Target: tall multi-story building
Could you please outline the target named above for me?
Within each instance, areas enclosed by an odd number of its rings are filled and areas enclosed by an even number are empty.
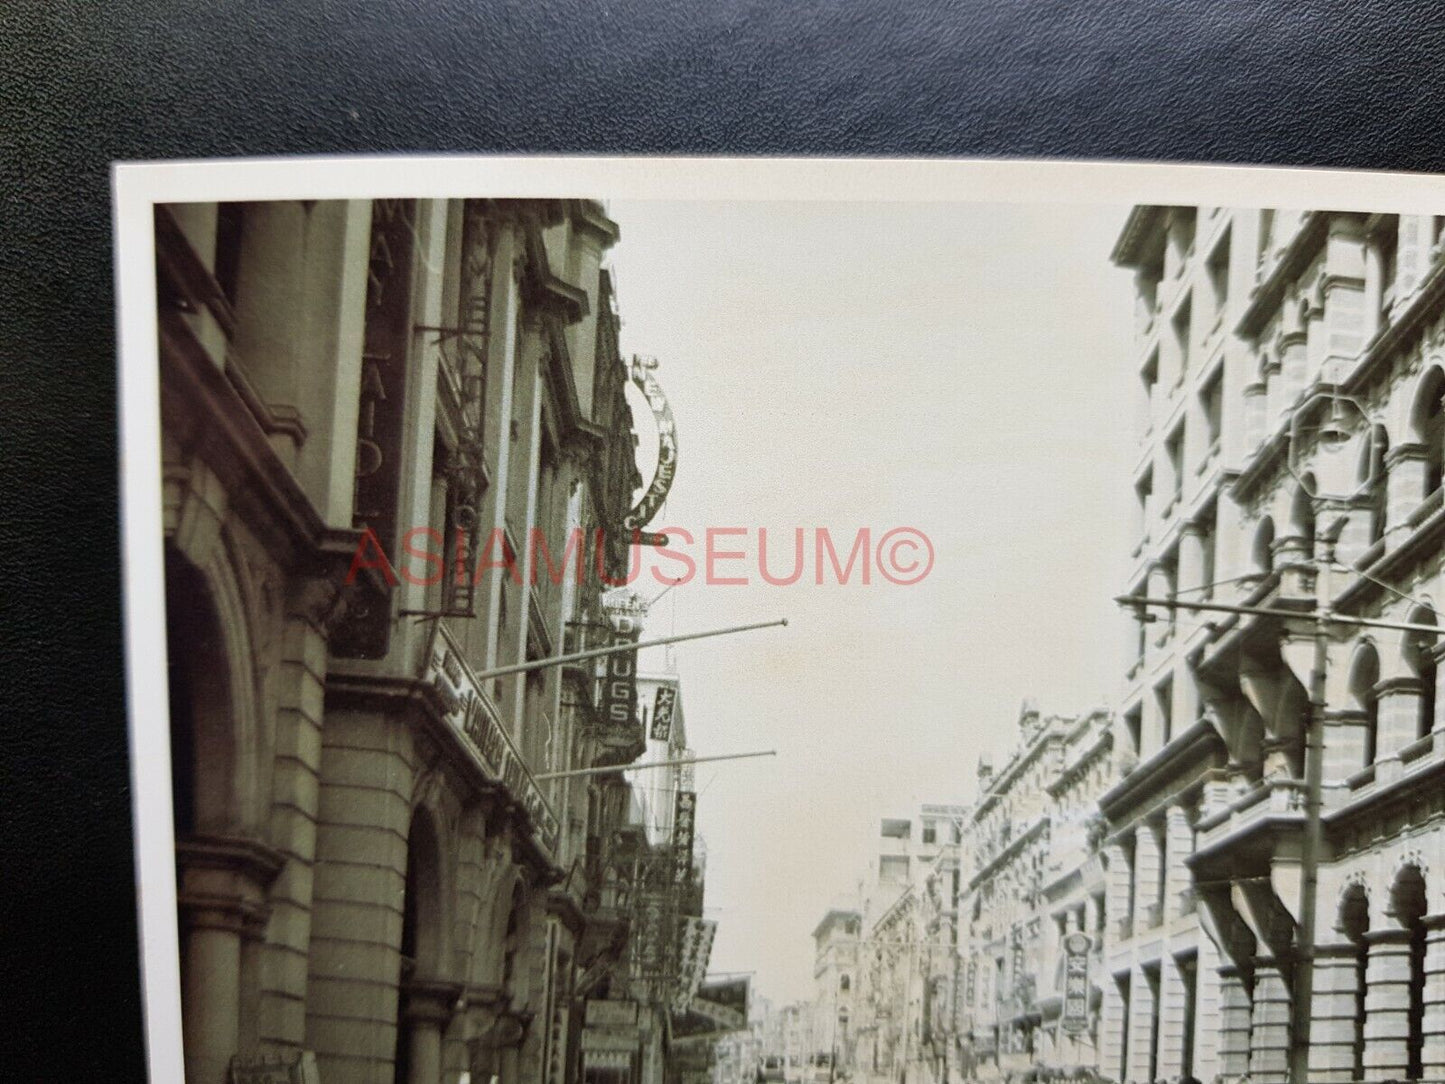
[[[1128,1081],[1221,1074],[1268,1082],[1445,1079],[1445,729],[1437,721],[1437,613],[1445,526],[1440,486],[1445,450],[1445,273],[1438,216],[1146,206],[1131,212],[1113,257],[1135,273],[1140,448],[1133,481],[1139,504],[1130,595],[1237,609],[1135,606],[1122,716],[1140,763],[1100,802],[1108,821],[1108,945],[1103,1046],[1106,1073]]]
[[[222,1084],[247,1065],[315,1063],[323,1080],[432,1083],[460,1078],[548,1084],[634,1071],[582,1048],[583,1003],[625,983],[614,966],[626,950],[628,888],[615,877],[632,792],[618,772],[574,778],[567,769],[626,765],[644,749],[632,682],[595,665],[527,666],[635,629],[608,627],[603,591],[627,569],[626,515],[639,479],[609,274],[600,264],[619,231],[596,201],[387,200],[164,206],[156,214],[170,679],[185,1053],[189,1081]],[[574,534],[585,543],[576,568],[553,574]]]
[[[859,943],[847,1045],[838,1053],[857,1078],[883,1082],[943,1080],[954,1061],[953,998],[957,975],[956,903],[959,884],[959,848],[967,806],[923,803],[912,817],[881,819],[870,875],[863,885]]]
[[[814,951],[813,975],[815,987],[813,1016],[815,1029],[812,1045],[815,1057],[823,1059],[830,1069],[830,1079],[851,1075],[852,1061],[851,1052],[855,989],[857,979],[862,915],[856,908],[835,907],[829,909],[813,931]]]
[[[959,901],[961,972],[957,1012],[964,1049],[963,1069],[967,1079],[1002,1079],[1036,1065],[1070,1073],[1097,1068],[1101,940],[1105,917],[1103,868],[1098,849],[1102,834],[1095,800],[1119,775],[1120,762],[1111,715],[1101,710],[1075,716],[1045,716],[1028,700],[1020,713],[1018,746],[1000,770],[980,761],[978,798],[967,818],[963,850],[968,866]]]

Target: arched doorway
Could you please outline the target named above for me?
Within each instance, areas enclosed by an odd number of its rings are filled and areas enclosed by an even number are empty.
[[[1426,886],[1423,874],[1418,866],[1408,864],[1397,876],[1390,895],[1390,909],[1395,920],[1408,936],[1407,949],[1408,971],[1406,1021],[1406,1080],[1421,1080],[1423,1075],[1422,1053],[1423,1055],[1426,932],[1423,920],[1427,910]]]
[[[282,858],[248,831],[256,758],[247,741],[255,732],[247,721],[246,672],[245,632],[218,596],[213,581],[177,550],[168,547],[166,555],[166,612],[173,813],[176,845],[182,1023],[187,1080],[199,1084],[226,1084],[231,1058],[250,1049],[255,1042],[258,978],[246,946],[259,936],[266,915],[266,889],[280,868]]]
[[[1364,1080],[1364,1067],[1368,949],[1366,935],[1369,931],[1369,899],[1363,885],[1353,884],[1344,891],[1336,927],[1353,950],[1353,994],[1354,1010],[1351,1035],[1352,1065],[1352,1080]]]
[[[407,861],[402,903],[402,920],[398,984],[398,1007],[393,1079],[396,1084],[439,1084],[442,1065],[442,1034],[447,1006],[435,1004],[442,955],[441,856],[438,834],[431,815],[423,808],[414,810],[408,831]]]

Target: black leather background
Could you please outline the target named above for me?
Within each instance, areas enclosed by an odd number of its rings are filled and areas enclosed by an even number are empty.
[[[112,159],[410,150],[1069,156],[1279,163],[1431,170],[1445,169],[1444,9],[1429,0],[1237,0],[1166,4],[1124,0],[863,3],[859,0],[536,0],[508,5],[478,0],[213,0],[209,3],[4,0],[0,7],[0,438],[5,455],[0,516],[0,807],[4,820],[0,897],[0,1077],[6,1080],[138,1080],[142,1066],[119,621],[112,293],[107,168]]]

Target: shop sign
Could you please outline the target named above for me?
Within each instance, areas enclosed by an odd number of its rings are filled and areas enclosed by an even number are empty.
[[[623,650],[605,656],[602,694],[600,708],[605,723],[609,729],[622,731],[627,742],[632,741],[632,729],[637,713],[637,652]],[[636,644],[640,637],[646,605],[639,595],[628,588],[608,593],[602,601],[612,632],[611,646],[616,647]]]
[[[673,882],[675,886],[686,885],[691,879],[693,868],[695,825],[696,793],[679,789],[676,794],[673,833]]]
[[[399,498],[406,405],[406,375],[414,334],[411,308],[415,204],[409,199],[382,199],[373,202],[361,370],[358,393],[352,528],[370,532],[393,569],[399,557]],[[331,651],[342,657],[380,658],[387,653],[391,627],[390,599],[368,598],[359,606],[351,606],[332,636]]]
[[[486,778],[503,783],[524,809],[530,821],[535,840],[548,856],[554,855],[559,833],[559,823],[544,795],[511,742],[494,706],[466,662],[456,642],[443,623],[437,621],[423,680],[438,692],[443,702],[446,720]]]
[[[658,686],[655,695],[650,734],[652,740],[666,742],[670,740],[678,689],[669,683]]]
[[[1064,957],[1064,987],[1060,1026],[1064,1032],[1075,1033],[1087,1030],[1089,1020],[1089,959],[1088,954],[1092,944],[1091,938],[1086,934],[1077,931],[1069,934],[1063,939]]]

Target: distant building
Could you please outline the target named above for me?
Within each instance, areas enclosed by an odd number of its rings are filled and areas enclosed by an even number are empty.
[[[860,940],[846,1048],[839,1053],[858,1080],[896,1084],[946,1080],[956,1055],[953,1003],[957,981],[956,903],[959,884],[959,850],[967,806],[925,803],[909,818],[884,818],[880,823],[870,881],[864,884]]]
[[[1097,1067],[1105,880],[1099,849],[1103,832],[1095,801],[1119,775],[1121,766],[1110,715],[1101,710],[1080,716],[1044,716],[1028,701],[1019,715],[1019,746],[997,773],[986,761],[979,764],[979,796],[968,817],[964,840],[967,874],[959,902],[962,970],[957,1013],[964,1046],[964,1071],[968,1079],[995,1080],[1036,1065],[1072,1072]]]
[[[812,1044],[815,1058],[831,1068],[830,1078],[849,1077],[852,1071],[852,1039],[862,917],[857,909],[830,908],[813,931],[815,988],[813,1016],[816,1030]]]

